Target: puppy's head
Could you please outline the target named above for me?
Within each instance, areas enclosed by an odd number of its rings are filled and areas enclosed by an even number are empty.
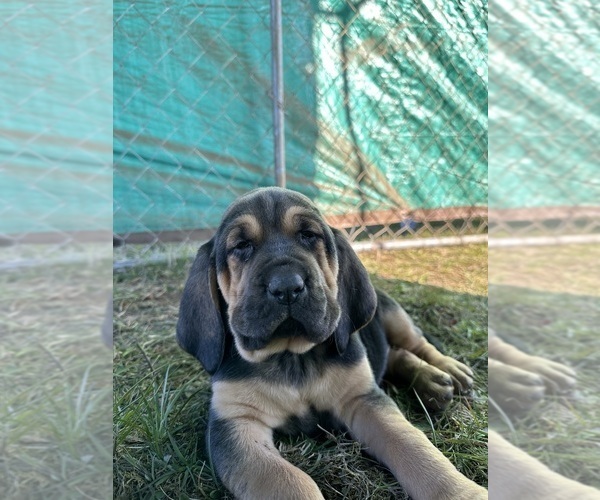
[[[209,373],[214,373],[222,361],[226,335],[231,334],[240,355],[249,362],[261,362],[274,354],[285,351],[302,354],[334,335],[337,348],[341,353],[346,348],[350,334],[369,322],[376,308],[375,293],[365,270],[343,235],[326,224],[314,204],[306,197],[293,191],[276,188],[262,188],[249,193],[232,204],[224,215],[221,225],[212,240],[200,248],[186,284],[181,303],[177,334],[180,345],[199,359]]]

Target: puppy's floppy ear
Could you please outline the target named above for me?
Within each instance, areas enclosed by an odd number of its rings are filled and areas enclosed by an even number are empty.
[[[337,349],[340,354],[345,351],[351,334],[368,324],[374,315],[377,305],[376,293],[366,270],[355,253],[345,235],[336,229],[332,229],[336,242],[339,269],[338,276],[338,300],[341,310],[341,317],[334,335]]]
[[[191,269],[182,295],[176,335],[179,345],[199,360],[207,372],[214,374],[223,360],[225,341],[225,331],[221,311],[214,258],[212,254],[214,242],[211,240],[199,249]]]

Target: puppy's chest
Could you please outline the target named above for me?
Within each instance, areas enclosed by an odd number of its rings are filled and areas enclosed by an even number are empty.
[[[328,375],[312,379],[308,384],[298,387],[279,382],[258,379],[231,381],[219,381],[214,384],[213,389],[212,407],[222,418],[248,418],[257,420],[262,422],[271,428],[284,430],[290,432],[297,430],[307,432],[316,425],[322,415],[333,411],[344,392],[342,387],[336,386]]]
[[[306,432],[318,422],[329,426],[346,402],[358,394],[365,394],[376,385],[366,356],[360,355],[341,362],[325,361],[311,352],[300,360],[280,359],[275,363],[252,366],[246,365],[241,368],[226,368],[219,377],[213,380],[213,394],[211,406],[220,418],[229,419],[248,419],[258,421],[273,429],[298,430]],[[243,377],[239,374],[243,372],[247,374]]]

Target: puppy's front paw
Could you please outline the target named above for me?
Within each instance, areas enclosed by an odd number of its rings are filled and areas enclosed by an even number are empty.
[[[540,401],[544,397],[546,388],[542,377],[537,374],[509,365],[503,363],[491,358],[488,363],[489,371],[489,396],[504,409],[513,412],[528,410]]]
[[[473,386],[473,372],[468,366],[448,356],[442,356],[432,364],[450,376],[452,381],[455,393],[462,395],[468,395],[471,393]]]
[[[439,411],[445,409],[449,404],[452,399],[454,391],[454,385],[451,376],[437,368],[424,362],[418,370],[412,386],[427,409],[435,411]]]
[[[574,388],[576,384],[576,372],[568,366],[537,356],[528,356],[525,362],[520,365],[520,367],[532,373],[539,375],[543,380],[546,386],[547,390],[553,393],[564,393],[571,392]]]

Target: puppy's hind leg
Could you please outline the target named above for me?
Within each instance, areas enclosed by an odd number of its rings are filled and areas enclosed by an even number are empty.
[[[509,344],[503,340],[491,329],[488,343],[489,349],[489,356],[507,365],[513,366],[537,375],[542,378],[548,391],[552,393],[558,393],[571,392],[574,388],[576,384],[576,374],[574,370],[567,366],[541,357],[524,353],[514,346]]]

